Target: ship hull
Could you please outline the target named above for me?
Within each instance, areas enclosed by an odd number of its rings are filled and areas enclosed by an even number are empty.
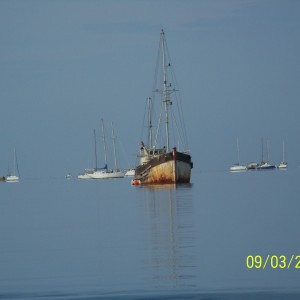
[[[115,170],[111,171],[97,171],[92,174],[90,174],[90,177],[93,179],[101,179],[118,178],[123,178],[125,175],[124,171],[118,170]]]
[[[133,180],[133,184],[165,184],[190,183],[192,165],[191,158],[189,154],[173,151],[174,152],[167,153],[151,159],[145,164],[141,166],[137,167],[135,179]]]

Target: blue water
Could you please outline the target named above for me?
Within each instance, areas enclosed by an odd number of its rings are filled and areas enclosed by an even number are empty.
[[[192,184],[181,186],[149,187],[131,186],[129,178],[112,180],[88,181],[62,178],[36,179],[23,179],[18,183],[0,183],[0,299],[7,299],[250,299],[300,299],[300,269],[295,269],[296,259],[289,268],[281,268],[267,264],[265,268],[246,268],[246,256],[286,256],[288,260],[294,255],[300,255],[299,219],[300,203],[300,170],[281,171],[277,170],[234,174],[227,172],[193,172]]]

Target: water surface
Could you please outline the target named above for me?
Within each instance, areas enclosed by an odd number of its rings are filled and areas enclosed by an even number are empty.
[[[0,183],[0,299],[33,299],[42,298],[53,299],[167,299],[299,299],[300,268],[272,268],[269,264],[264,268],[246,268],[246,256],[285,256],[300,255],[299,229],[300,225],[299,212],[300,174],[298,170],[277,171],[248,172],[236,174],[227,172],[193,173],[192,184],[176,187],[172,185],[143,187],[130,185],[130,179],[80,181],[76,179],[53,178],[40,180],[23,178],[19,183]]]

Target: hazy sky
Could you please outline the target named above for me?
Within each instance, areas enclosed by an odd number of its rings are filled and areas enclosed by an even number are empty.
[[[236,138],[239,137],[241,158],[242,162],[261,160],[261,137],[270,142],[270,161],[277,163],[282,159],[282,141],[285,141],[287,160],[291,168],[298,168],[300,163],[299,113],[300,109],[300,0],[256,0],[134,1],[66,0],[48,1],[0,0],[0,7],[0,126],[0,175],[6,175],[8,164],[12,165],[13,149],[17,150],[21,177],[50,176],[63,176],[69,171],[75,174],[87,167],[93,157],[93,129],[100,131],[100,117],[104,118],[108,133],[113,120],[116,133],[123,147],[120,151],[120,159],[124,167],[134,162],[139,143],[146,97],[151,93],[160,31],[164,27],[184,106],[189,144],[195,167],[194,172],[217,170],[225,170],[236,161]]]

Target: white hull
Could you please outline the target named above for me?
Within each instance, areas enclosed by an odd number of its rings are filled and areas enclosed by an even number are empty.
[[[287,163],[281,162],[278,166],[279,169],[286,169],[287,167]]]
[[[95,179],[101,179],[118,178],[123,178],[125,176],[125,172],[121,170],[112,170],[110,171],[106,170],[103,170],[99,171],[95,171],[94,173],[90,174],[89,173],[90,178]]]
[[[129,170],[125,173],[126,178],[127,177],[132,177],[130,176],[134,177],[135,175],[135,169],[131,169]]]
[[[256,168],[259,170],[265,170],[274,169],[277,167],[274,165],[270,164],[266,162],[267,163],[263,163]]]
[[[242,165],[237,165],[230,167],[230,171],[234,172],[245,171],[247,170],[247,167]]]
[[[287,169],[288,164],[285,162],[285,157],[284,153],[285,153],[284,149],[285,151],[284,142],[283,140],[283,156],[282,160],[278,166],[279,169]]]
[[[95,171],[95,169],[85,169],[85,172],[81,174],[79,174],[77,178],[80,179],[92,179],[91,176]]]
[[[10,171],[8,171],[8,174],[5,179],[6,182],[19,182],[19,176],[15,175],[16,173],[16,168],[18,169],[17,165],[16,152],[14,149],[14,160],[13,169],[13,173],[10,173]]]
[[[7,176],[6,179],[7,182],[19,182],[19,177],[14,175],[9,175],[11,176]]]
[[[80,174],[79,176],[78,174],[78,179],[92,179],[90,175],[92,174]]]

